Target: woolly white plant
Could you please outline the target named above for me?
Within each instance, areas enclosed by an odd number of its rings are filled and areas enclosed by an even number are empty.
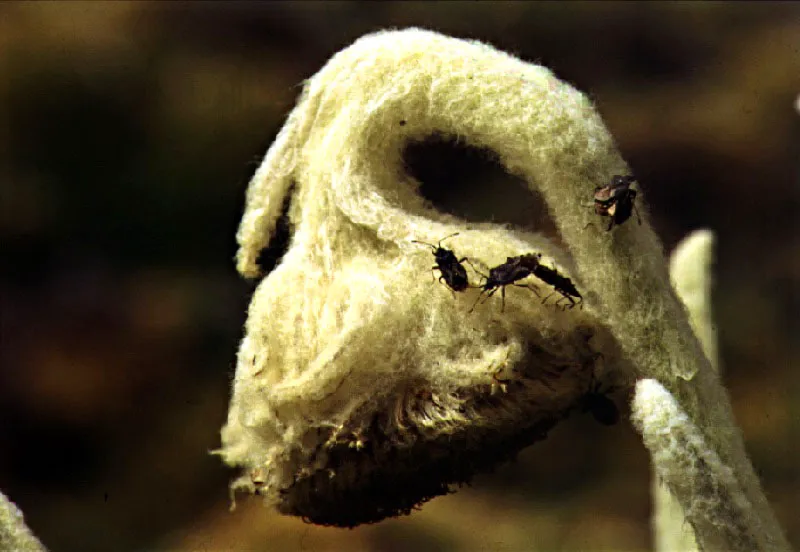
[[[333,57],[305,86],[303,94],[251,182],[239,233],[238,270],[247,277],[259,276],[258,255],[267,246],[289,196],[288,218],[293,230],[290,247],[278,266],[260,283],[252,299],[237,366],[230,409],[219,452],[227,463],[244,468],[233,488],[258,492],[282,511],[327,524],[350,526],[406,511],[536,441],[571,410],[585,406],[584,396],[600,381],[612,387],[640,375],[656,379],[673,394],[710,449],[727,465],[755,512],[754,528],[766,537],[755,540],[780,547],[785,543],[745,454],[727,398],[690,327],[684,308],[672,289],[659,242],[640,203],[644,224],[626,223],[609,232],[588,204],[595,188],[628,171],[602,121],[587,98],[542,67],[526,63],[479,42],[458,40],[419,29],[367,35]],[[439,134],[494,152],[508,172],[522,177],[544,199],[568,252],[544,237],[489,224],[471,225],[433,209],[418,193],[419,184],[403,168],[403,150],[409,143]],[[494,266],[523,253],[542,253],[542,262],[575,281],[586,308],[562,311],[521,289],[510,288],[504,311],[492,300],[469,312],[478,290],[455,293],[430,281],[431,253],[410,240],[435,241],[460,231],[447,245],[478,265]]]

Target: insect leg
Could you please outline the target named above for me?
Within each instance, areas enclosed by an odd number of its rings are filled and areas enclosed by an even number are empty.
[[[484,291],[481,291],[476,299],[476,300],[471,308],[468,312],[471,313],[473,312],[480,300],[482,295],[483,295]]]
[[[537,287],[531,284],[525,284],[527,285],[522,285],[522,287],[525,287],[532,291],[537,297],[541,297]]]
[[[487,280],[488,280],[488,276],[477,270],[477,269],[473,263],[469,259],[465,257],[465,258],[458,262],[461,262],[466,261],[471,267],[475,273]]]
[[[520,284],[512,283],[513,286],[518,287],[525,288],[533,292],[537,297],[541,297],[541,296],[538,291],[538,290],[539,289],[532,285],[528,284]]]

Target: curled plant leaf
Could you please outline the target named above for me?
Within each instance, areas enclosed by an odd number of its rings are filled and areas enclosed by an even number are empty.
[[[585,201],[616,175],[630,174],[603,122],[587,98],[542,67],[527,63],[478,42],[458,40],[415,28],[367,35],[336,55],[306,83],[302,96],[249,185],[244,215],[238,233],[237,269],[246,277],[259,276],[258,255],[268,244],[285,205],[293,233],[287,253],[254,293],[238,358],[230,409],[219,455],[243,471],[232,487],[258,492],[282,511],[325,524],[351,526],[401,513],[513,455],[520,448],[539,439],[568,412],[579,407],[598,379],[609,385],[639,376],[657,379],[671,393],[722,464],[731,467],[769,542],[786,544],[747,458],[725,392],[692,330],[684,307],[672,288],[660,241],[650,226],[642,193],[635,194],[638,224],[618,222],[611,232]],[[508,172],[523,178],[544,200],[567,251],[541,236],[489,224],[469,224],[433,209],[418,192],[419,183],[403,169],[404,147],[433,135],[452,136],[469,145],[492,150]],[[450,246],[458,254],[490,268],[522,254],[542,254],[542,261],[576,284],[586,308],[563,311],[534,298],[528,291],[511,287],[502,310],[490,301],[469,312],[479,290],[473,288],[457,293],[430,281],[431,255],[412,240],[432,243],[458,231]]]

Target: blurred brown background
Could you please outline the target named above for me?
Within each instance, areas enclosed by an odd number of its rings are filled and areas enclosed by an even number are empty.
[[[667,250],[692,229],[709,226],[718,236],[715,303],[726,378],[752,460],[794,546],[800,546],[797,500],[800,495],[800,385],[798,333],[800,258],[800,116],[793,105],[800,90],[800,4],[792,3],[335,3],[58,3],[0,3],[0,236],[2,247],[0,274],[0,488],[23,509],[33,530],[53,551],[154,550],[641,550],[650,548],[648,457],[628,423],[605,429],[586,417],[572,419],[510,464],[456,494],[434,500],[412,516],[350,531],[318,528],[270,513],[256,500],[241,500],[236,513],[228,514],[227,481],[234,475],[206,452],[218,446],[218,431],[224,420],[236,348],[251,287],[233,272],[234,236],[247,182],[299,93],[301,81],[317,71],[331,55],[364,33],[390,27],[421,26],[456,36],[480,39],[550,68],[593,98],[639,180]],[[478,174],[473,160],[454,153],[423,174],[459,185]],[[470,186],[458,198],[482,204],[493,191]]]

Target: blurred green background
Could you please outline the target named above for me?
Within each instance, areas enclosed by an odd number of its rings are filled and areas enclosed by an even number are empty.
[[[255,500],[240,500],[236,513],[229,514],[227,482],[234,474],[206,452],[218,446],[218,431],[224,421],[236,349],[252,284],[239,279],[233,268],[234,237],[248,180],[293,105],[303,80],[318,70],[331,55],[365,33],[391,27],[421,26],[456,36],[484,40],[525,59],[542,63],[592,97],[641,183],[656,229],[669,250],[692,229],[710,227],[718,236],[715,303],[725,375],[752,460],[794,546],[800,546],[797,500],[800,495],[800,323],[800,115],[793,106],[800,90],[800,3],[491,3],[333,2],[265,3],[31,2],[0,4],[0,316],[0,488],[22,508],[32,529],[53,551],[204,550],[643,550],[651,547],[649,459],[628,423],[605,429],[586,417],[573,418],[493,475],[478,477],[471,488],[433,501],[412,516],[354,530],[318,528],[275,515]],[[475,177],[474,160],[457,152],[422,171],[424,178],[444,178],[461,200],[480,204],[500,192],[467,185]]]

